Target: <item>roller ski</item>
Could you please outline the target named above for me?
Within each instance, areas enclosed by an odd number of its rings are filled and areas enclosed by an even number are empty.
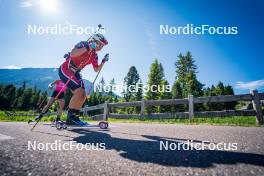
[[[78,128],[96,127],[98,127],[102,129],[107,129],[108,127],[108,122],[102,121],[97,124],[99,125],[93,125],[86,122],[80,120],[79,116],[79,112],[78,111],[70,110],[69,109],[67,117],[67,121],[66,122],[62,121],[57,121],[55,127],[59,130],[63,129]]]
[[[101,129],[107,129],[109,124],[107,123],[109,122],[104,121],[100,121],[97,125],[86,123],[88,124],[82,125],[70,125],[63,121],[56,122],[56,126],[55,124],[56,129],[60,130],[73,129],[88,128],[95,128],[99,127]]]

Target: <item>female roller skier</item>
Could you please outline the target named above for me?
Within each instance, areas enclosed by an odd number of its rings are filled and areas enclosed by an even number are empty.
[[[65,122],[69,125],[80,125],[82,126],[88,124],[79,119],[80,114],[80,110],[82,106],[86,99],[85,89],[84,87],[84,83],[81,77],[80,72],[86,65],[92,64],[94,71],[97,72],[102,68],[104,64],[109,58],[109,54],[106,54],[102,60],[101,64],[98,64],[98,57],[97,52],[101,50],[104,46],[109,43],[103,35],[98,33],[93,35],[89,40],[79,42],[72,50],[69,54],[65,62],[60,66],[59,71],[59,76],[62,81],[66,84],[68,88],[70,88],[73,94],[69,104],[69,108],[67,116],[67,121]]]

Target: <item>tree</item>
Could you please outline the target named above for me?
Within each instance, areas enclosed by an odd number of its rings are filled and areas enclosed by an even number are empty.
[[[220,80],[219,83],[216,85],[213,93],[215,93],[213,94],[217,96],[224,95],[225,95],[225,89],[224,85]],[[221,110],[225,109],[225,107],[224,103],[214,103],[214,109],[217,110]]]
[[[0,109],[2,110],[4,106],[4,98],[3,95],[4,97],[3,92],[4,86],[2,85],[0,85]]]
[[[114,77],[110,82],[110,90],[109,95],[112,96],[113,96],[113,91],[115,91],[114,86],[116,85]]]
[[[172,98],[175,99],[179,99],[183,97],[183,92],[180,82],[177,80],[175,80],[175,81],[172,88]]]
[[[156,87],[153,87],[152,91],[148,91],[146,94],[146,99],[152,100],[156,100],[159,99],[160,95],[160,93],[158,91],[158,86],[161,85],[161,84],[164,79],[164,72],[163,68],[161,64],[159,64],[157,59],[155,59],[153,63],[152,63],[150,68],[150,72],[148,76],[148,85],[150,89],[152,85]]]
[[[180,82],[177,80],[175,80],[175,81],[172,88],[172,98],[175,99],[182,99],[183,97],[183,92]],[[180,104],[181,105],[175,105],[172,107],[172,111],[175,112],[183,112],[184,110],[184,105]]]
[[[192,72],[194,72],[194,74],[198,73],[197,70],[197,65],[196,65],[194,60],[190,52],[191,51],[187,51],[185,58],[187,73]]]
[[[146,96],[145,96],[147,100],[158,100],[161,96],[161,92],[159,92],[158,87],[161,87],[164,80],[164,71],[163,67],[161,63],[160,64],[156,58],[153,63],[152,63],[150,68],[150,72],[148,76],[148,86],[150,89],[146,94]],[[159,110],[159,108],[157,107],[148,107],[146,108],[148,113],[154,112],[158,112]]]
[[[18,109],[21,110],[29,110],[32,106],[31,102],[30,101],[32,96],[32,92],[33,92],[32,88],[26,88],[21,97],[19,97],[18,104]]]
[[[234,95],[234,91],[232,87],[232,86],[229,85],[225,86],[220,80],[216,86],[212,85],[211,88],[206,88],[204,91],[204,95],[207,96],[212,96],[229,95]],[[237,102],[228,102],[224,103],[208,103],[206,107],[207,107],[207,110],[226,110],[235,109],[235,107],[237,104]]]
[[[220,81],[219,82],[216,86],[214,91],[215,95],[225,95],[225,88],[224,84]]]
[[[143,84],[140,78],[137,84],[138,88],[138,89],[135,95],[135,100],[138,101],[142,100],[143,96]]]
[[[32,96],[30,101],[33,107],[31,108],[36,109],[38,109],[38,103],[40,99],[40,95],[41,91],[39,90],[37,90],[36,85],[33,90]]]
[[[41,109],[47,104],[48,100],[48,94],[46,90],[45,92],[41,93],[41,97],[40,95],[41,99],[40,97],[41,103],[40,101],[39,108]]]
[[[26,110],[37,109],[40,103],[41,99],[40,97],[43,97],[45,101],[43,103],[44,106],[47,102],[47,92],[42,93],[41,91],[36,88],[38,87],[31,88],[27,88],[25,82],[24,82],[23,86],[18,88],[18,90],[13,84],[5,85],[1,85],[0,83],[0,109],[3,110]]]
[[[4,105],[6,110],[10,110],[12,109],[15,102],[16,96],[16,87],[12,84],[8,84],[10,85],[5,86],[3,90],[3,96],[4,94],[3,98],[4,98],[5,105]]]
[[[140,79],[140,77],[137,70],[135,66],[131,66],[129,69],[129,70],[125,78],[124,79],[124,85],[125,89],[123,93],[123,98],[124,96],[125,101],[131,101],[135,100],[137,95],[136,88],[137,83],[139,83]]]
[[[175,62],[176,72],[176,78],[175,78],[180,84],[181,88],[184,88],[185,86],[185,80],[187,72],[187,66],[185,57],[180,53],[178,57],[178,61]]]
[[[225,104],[225,108],[226,110],[230,110],[235,109],[235,106],[239,103],[237,102],[226,102]],[[228,85],[227,86],[226,85],[224,89],[225,95],[234,95],[234,91],[232,86]]]
[[[189,94],[191,94],[197,97],[203,95],[203,91],[202,90],[204,85],[197,80],[196,75],[194,71],[189,71],[187,75],[186,76],[186,84],[184,88],[183,93],[184,97],[188,97]]]
[[[179,54],[178,59],[175,63],[176,71],[176,80],[178,85],[176,86],[180,86],[182,91],[182,97],[188,97],[189,94],[193,94],[195,96],[201,96],[203,95],[203,91],[202,90],[204,85],[197,80],[197,76],[196,75],[197,71],[197,67],[193,58],[190,52],[188,51],[185,56],[181,54]]]
[[[100,90],[98,91],[102,91],[100,92],[104,94],[105,92],[104,88],[106,83],[105,82],[104,78],[102,77],[99,82]]]

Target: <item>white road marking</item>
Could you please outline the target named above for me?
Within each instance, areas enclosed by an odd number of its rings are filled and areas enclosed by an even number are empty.
[[[1,134],[0,135],[0,141],[12,139],[15,139],[13,137]]]

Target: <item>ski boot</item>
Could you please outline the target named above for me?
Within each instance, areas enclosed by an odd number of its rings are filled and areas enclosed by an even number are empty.
[[[68,125],[72,125],[83,126],[90,125],[86,122],[81,121],[79,117],[80,115],[79,111],[77,110],[70,109],[68,112],[66,124]]]

